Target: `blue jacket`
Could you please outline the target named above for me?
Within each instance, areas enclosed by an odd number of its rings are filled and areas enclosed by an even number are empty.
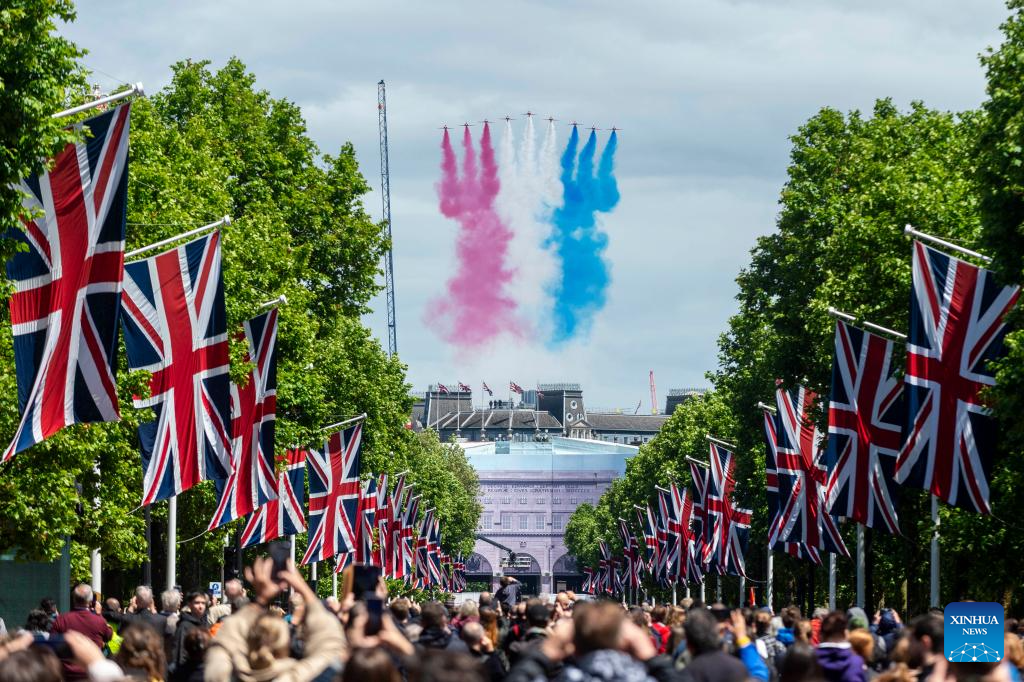
[[[767,682],[769,679],[769,671],[766,663],[761,657],[757,650],[756,646],[753,641],[738,649],[739,657],[743,663],[751,677]]]
[[[825,674],[825,679],[829,682],[866,682],[866,673],[864,660],[854,652],[848,642],[839,643],[822,643],[816,650],[816,655],[819,663],[822,667]]]
[[[779,629],[776,635],[776,639],[781,643],[787,647],[791,646],[794,642],[794,632],[793,628],[788,628],[784,627]]]

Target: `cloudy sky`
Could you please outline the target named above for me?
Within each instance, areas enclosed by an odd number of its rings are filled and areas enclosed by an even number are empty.
[[[661,395],[669,388],[707,385],[703,374],[716,365],[716,340],[734,310],[735,278],[757,236],[772,232],[788,157],[788,136],[821,106],[869,110],[876,97],[892,97],[901,108],[917,98],[938,109],[959,110],[978,106],[985,92],[977,54],[999,40],[998,26],[1007,13],[1001,0],[710,0],[507,2],[295,0],[290,2],[220,0],[155,3],[79,0],[79,19],[64,32],[91,53],[85,59],[101,86],[141,80],[151,93],[168,84],[170,63],[186,58],[211,60],[218,66],[234,54],[248,64],[262,88],[301,105],[312,136],[326,153],[351,140],[375,189],[366,202],[373,216],[380,217],[376,83],[387,80],[399,352],[418,391],[431,381],[533,385],[538,381],[582,382],[590,407],[648,407],[647,372],[653,368]],[[454,264],[455,224],[439,215],[434,185],[438,177],[440,126],[529,111],[590,125],[621,127],[618,166],[622,203],[605,219],[612,276],[608,302],[587,338],[553,351],[540,340],[504,340],[474,353],[456,352],[423,323],[425,303],[439,294]],[[382,297],[367,323],[386,340]]]

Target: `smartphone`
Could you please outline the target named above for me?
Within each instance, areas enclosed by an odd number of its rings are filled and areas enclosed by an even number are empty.
[[[364,564],[355,564],[353,574],[353,583],[352,590],[357,599],[362,599],[370,595],[375,594],[377,586],[381,576],[381,567]]]
[[[273,565],[271,579],[276,582],[279,580],[279,574],[287,570],[287,563],[290,557],[290,541],[276,541],[269,544],[269,553],[273,561]]]
[[[31,645],[33,647],[50,649],[59,658],[63,660],[73,660],[73,655],[69,645],[61,634],[51,634],[48,639],[40,636],[36,637]]]
[[[365,630],[365,635],[375,635],[379,633],[382,627],[383,609],[384,605],[383,600],[375,596],[371,597],[367,595],[366,602],[368,618]]]

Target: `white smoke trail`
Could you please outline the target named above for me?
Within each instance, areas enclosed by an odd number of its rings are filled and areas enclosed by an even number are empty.
[[[546,288],[557,273],[557,265],[552,253],[544,246],[550,232],[548,198],[551,190],[545,187],[546,183],[538,159],[535,133],[532,118],[528,117],[517,151],[511,123],[507,123],[501,149],[502,158],[501,187],[496,203],[499,214],[514,232],[509,251],[509,263],[516,271],[515,297],[529,319],[539,320],[546,308]],[[551,152],[554,159],[554,182],[558,184],[557,156],[551,140]],[[549,141],[545,139],[545,153]]]

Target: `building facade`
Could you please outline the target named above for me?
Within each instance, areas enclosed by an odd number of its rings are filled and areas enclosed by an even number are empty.
[[[573,511],[582,503],[595,504],[614,479],[624,474],[626,461],[637,452],[638,447],[600,441],[567,438],[556,435],[543,440],[468,441],[462,444],[469,460],[479,474],[483,509],[478,526],[478,538],[473,554],[465,561],[468,580],[490,582],[494,587],[501,575],[513,575],[523,583],[526,595],[579,588],[583,576],[565,547],[564,528]],[[510,563],[510,552],[515,554],[515,564]]]

